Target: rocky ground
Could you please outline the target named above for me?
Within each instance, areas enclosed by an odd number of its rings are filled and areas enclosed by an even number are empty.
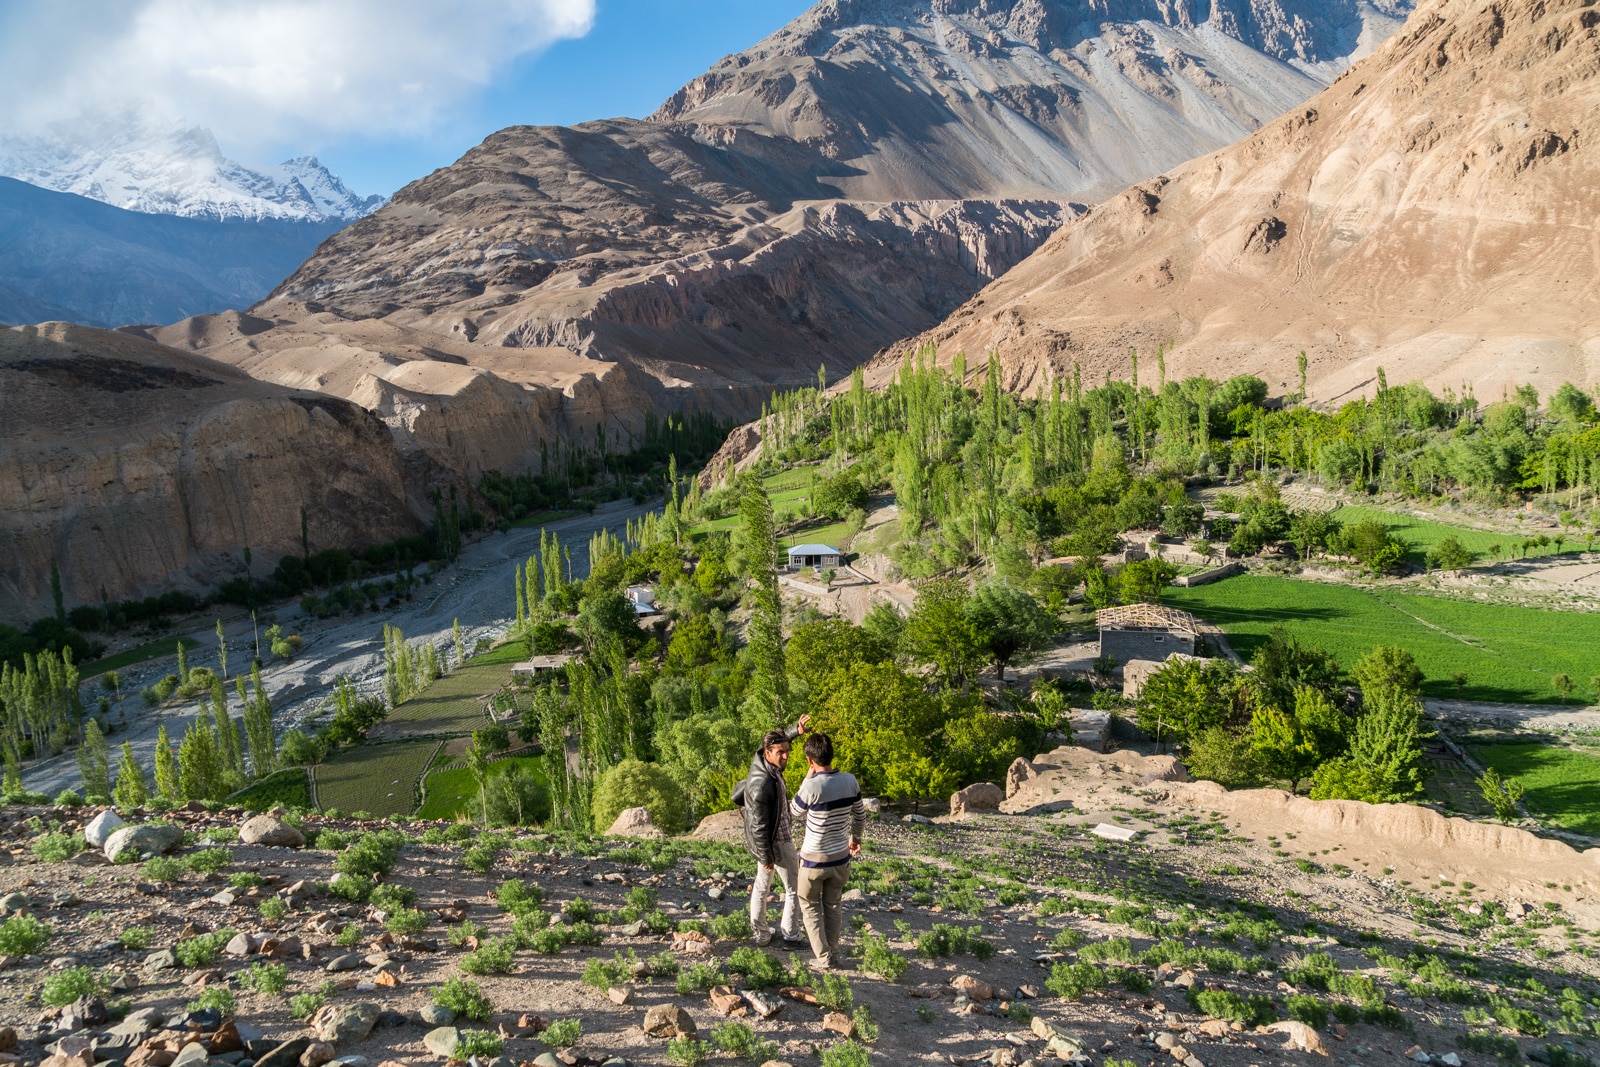
[[[851,888],[848,968],[821,980],[804,968],[805,953],[751,948],[742,916],[752,868],[719,815],[692,838],[630,841],[411,822],[246,818],[245,812],[188,810],[158,816],[176,830],[123,831],[105,846],[133,863],[109,864],[103,850],[72,851],[93,810],[13,807],[0,812],[0,953],[0,1061],[32,1067],[162,1067],[427,1064],[477,1055],[481,1063],[657,1064],[711,1062],[902,1063],[1249,1065],[1286,1062],[1487,1064],[1497,1056],[1586,1064],[1600,1013],[1592,855],[1568,862],[1573,880],[1506,894],[1503,882],[1465,878],[1496,846],[1466,847],[1453,868],[1433,860],[1424,840],[1410,869],[1382,858],[1406,846],[1348,818],[1343,850],[1293,807],[1214,814],[1195,803],[1204,790],[1159,778],[1141,757],[1064,757],[1060,749],[1016,772],[1004,813],[874,818]]]

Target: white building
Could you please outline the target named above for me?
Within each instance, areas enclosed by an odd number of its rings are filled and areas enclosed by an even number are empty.
[[[808,567],[818,569],[836,569],[842,565],[842,554],[840,549],[822,544],[803,544],[788,549],[788,570],[796,570]]]

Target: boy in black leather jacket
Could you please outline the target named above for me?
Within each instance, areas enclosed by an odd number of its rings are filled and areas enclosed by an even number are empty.
[[[793,739],[806,731],[810,716],[803,716],[793,728],[770,731],[764,736],[761,749],[753,757],[748,778],[742,784],[743,817],[746,847],[758,862],[750,902],[750,917],[754,943],[764,946],[770,944],[778,931],[790,945],[807,943],[798,908],[798,859],[791,836],[791,818],[784,773]],[[766,922],[766,899],[776,875],[784,887],[784,905],[779,931],[773,930]]]

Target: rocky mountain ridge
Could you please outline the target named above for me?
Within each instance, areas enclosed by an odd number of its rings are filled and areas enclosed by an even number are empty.
[[[464,414],[445,441],[400,433],[470,478],[486,464],[520,470],[533,455],[460,397],[461,370],[427,366],[440,350],[500,380],[489,391],[525,398],[520,422],[548,433],[591,432],[597,412],[619,438],[638,427],[644,410],[706,409],[748,418],[772,389],[814,381],[819,363],[836,377],[906,336],[928,328],[1027,254],[1092,198],[1247,132],[1310,94],[1347,60],[1392,28],[1405,7],[1339,2],[1317,8],[1276,0],[1196,16],[1189,4],[1128,3],[1113,11],[1073,2],[823,3],[777,34],[685,87],[647,121],[611,120],[564,128],[517,127],[497,133],[457,162],[402,189],[387,207],[341,232],[249,315],[268,326],[245,337],[224,320],[181,323],[157,335],[281,383],[387,396],[396,376],[412,382],[405,409]],[[594,379],[601,403],[566,395],[573,377]],[[552,422],[544,419],[550,389],[561,395]],[[363,380],[354,367],[396,366]]]
[[[968,302],[943,325],[901,346],[873,368],[875,378],[890,374],[900,354],[930,343],[946,361],[956,352],[1000,351],[1010,387],[1028,391],[1079,364],[1088,380],[1127,373],[1129,348],[1149,352],[1166,343],[1168,375],[1258,373],[1276,390],[1293,391],[1295,355],[1307,352],[1311,400],[1331,404],[1372,389],[1381,366],[1391,382],[1417,380],[1494,399],[1514,384],[1533,382],[1545,393],[1563,381],[1592,382],[1600,362],[1600,334],[1592,311],[1600,279],[1592,249],[1593,219],[1600,210],[1600,170],[1590,145],[1600,92],[1600,18],[1586,1],[1480,3],[1438,0],[1419,8],[1403,31],[1309,102],[1238,144],[1132,187],[1067,226],[1030,259]]]

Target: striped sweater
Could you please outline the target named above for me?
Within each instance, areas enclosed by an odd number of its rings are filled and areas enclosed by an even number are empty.
[[[789,804],[791,812],[804,828],[799,854],[803,867],[832,867],[848,862],[850,858],[849,843],[860,840],[865,826],[865,809],[856,778],[847,772],[831,770],[808,774]]]

